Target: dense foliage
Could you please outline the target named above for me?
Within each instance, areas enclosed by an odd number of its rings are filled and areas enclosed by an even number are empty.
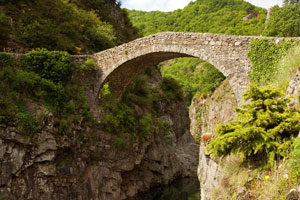
[[[136,37],[136,31],[131,25],[127,17],[126,12],[121,10],[119,4],[114,0],[98,1],[76,0],[71,1],[59,0],[46,0],[40,1],[36,0],[32,1],[28,0],[18,2],[6,1],[0,2],[0,45],[1,49],[6,48],[11,49],[16,52],[17,51],[25,52],[33,48],[46,48],[52,50],[63,50],[72,53],[94,52],[102,50],[127,41]]]
[[[129,10],[129,16],[134,26],[138,28],[144,35],[148,35],[163,31],[188,32],[205,32],[229,34],[242,35],[259,35],[263,30],[266,17],[266,10],[256,7],[249,3],[242,0],[197,0],[191,3],[183,9],[179,9],[172,12],[164,12],[156,11],[148,12],[132,10]],[[249,14],[253,14],[253,19],[242,19]]]
[[[92,122],[91,114],[88,107],[87,102],[83,94],[83,89],[74,84],[72,87],[64,87],[60,82],[54,82],[50,79],[46,79],[34,72],[21,70],[19,63],[10,64],[0,68],[0,123],[8,124],[13,123],[17,123],[17,127],[18,133],[25,135],[31,135],[38,131],[41,127],[40,120],[42,120],[43,116],[36,115],[33,110],[28,110],[29,105],[41,105],[53,113],[55,121],[55,126],[57,126],[60,133],[65,132],[70,128],[69,124],[83,119],[85,124]],[[63,53],[59,54],[55,54],[58,52],[53,52],[58,60],[64,60],[66,55],[68,57],[69,55]],[[9,55],[0,57],[5,59],[0,62],[1,63],[5,63]],[[49,53],[50,58],[42,57],[46,60],[53,58],[51,52]],[[31,63],[36,57],[28,57],[28,62],[32,58]],[[49,68],[47,73],[51,74],[52,68]],[[41,68],[44,68],[42,61],[40,64]],[[54,74],[56,73],[54,68]]]
[[[294,144],[294,148],[291,152],[289,157],[290,157],[289,163],[291,167],[290,172],[291,180],[293,184],[293,186],[297,186],[299,184],[300,178],[300,138],[298,138],[300,137],[296,138]]]
[[[0,12],[0,47],[1,49],[7,45],[7,41],[9,37],[10,28],[9,23],[9,19],[4,13]]]
[[[278,44],[276,44],[273,40],[269,39],[253,39],[250,45],[250,51],[248,52],[248,56],[252,63],[252,71],[250,75],[250,79],[258,85],[262,86],[272,84],[274,80],[274,77],[278,70],[278,63],[282,56],[286,55],[289,49],[296,44],[290,40],[285,40]]]
[[[49,51],[45,49],[38,49],[30,52],[24,56],[22,58],[22,68],[28,71],[29,71],[33,72],[37,74],[41,77],[52,81],[55,83],[65,83],[70,79],[72,72],[72,63],[70,55],[66,52],[56,51]]]
[[[212,65],[197,58],[178,58],[167,62],[160,65],[163,78],[164,77],[171,77],[177,81],[182,87],[184,95],[184,99],[189,106],[191,100],[196,93],[204,94],[207,95],[211,95],[212,93],[219,85],[225,78],[223,74],[219,71]]]
[[[149,138],[150,134],[160,134],[162,138],[166,143],[170,142],[169,130],[170,126],[168,122],[164,121],[159,118],[163,112],[167,113],[171,112],[170,108],[175,102],[182,101],[182,97],[183,95],[181,87],[173,78],[163,78],[160,83],[154,87],[150,87],[147,83],[153,70],[150,70],[149,75],[145,74],[138,77],[129,85],[125,92],[121,101],[114,106],[104,104],[107,114],[104,116],[103,125],[104,130],[115,135],[117,138],[113,144],[117,147],[124,147],[129,143],[125,138],[131,137],[131,141],[137,137],[139,141],[143,141]],[[109,90],[109,84],[105,84],[101,91],[102,95],[106,97],[105,101],[108,101],[111,94]]]
[[[296,37],[300,36],[300,5],[299,3],[297,4],[291,4],[285,5],[281,8],[277,6],[275,6],[271,9],[272,14],[268,23],[264,31],[263,32],[264,35],[269,36],[291,37]]]
[[[14,57],[11,55],[4,53],[0,53],[0,70],[2,67],[13,66],[14,64]]]
[[[191,3],[183,9],[179,9],[172,12],[163,12],[157,11],[147,12],[132,10],[128,11],[130,19],[132,20],[134,26],[138,28],[142,33],[144,35],[148,35],[163,31],[196,32],[205,32],[229,34],[244,35],[260,35],[263,29],[266,17],[266,12],[264,9],[258,8],[245,1],[239,0],[198,0]],[[182,58],[180,59],[176,59],[171,62],[167,62],[163,64],[161,69],[163,77],[172,77],[182,85],[184,93],[184,98],[188,105],[196,92],[210,95],[214,90],[225,78],[221,72],[208,63],[203,64],[201,60],[193,58]],[[250,19],[242,19],[250,14],[252,18]],[[202,63],[200,68],[198,65]]]
[[[287,107],[288,99],[284,99],[282,94],[278,91],[269,88],[263,89],[259,89],[256,85],[252,84],[246,93],[243,94],[245,100],[252,100],[249,103],[242,105],[242,108],[237,108],[238,117],[233,121],[224,125],[219,125],[216,129],[215,138],[207,145],[207,149],[215,156],[225,156],[234,153],[241,155],[249,161],[259,161],[267,167],[271,167],[274,165],[274,161],[278,161],[289,153],[293,142],[292,137],[297,135],[300,129],[300,112]]]

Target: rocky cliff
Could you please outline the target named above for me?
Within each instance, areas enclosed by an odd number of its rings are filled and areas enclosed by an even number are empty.
[[[292,98],[290,103],[288,104],[291,106],[297,108],[299,108],[299,104],[300,90],[300,67],[299,67],[294,78],[291,80],[287,89],[286,94],[287,97],[292,96],[296,98]]]
[[[230,121],[234,118],[235,114],[235,108],[237,104],[234,94],[231,89],[227,78],[214,92],[212,96],[207,98],[202,96],[195,96],[190,107],[191,132],[194,138],[199,138],[200,146],[199,158],[198,173],[198,179],[200,180],[201,198],[203,200],[210,200],[212,196],[212,193],[219,184],[221,176],[222,170],[219,165],[217,161],[211,159],[210,155],[205,153],[205,145],[207,144],[214,134],[214,129],[217,124],[222,124],[226,123]]]
[[[198,179],[200,180],[201,198],[203,200],[212,200],[214,190],[219,187],[222,182],[223,172],[224,170],[218,161],[211,158],[210,155],[205,153],[205,146],[212,137],[214,133],[214,129],[217,124],[223,124],[229,122],[236,116],[235,109],[237,104],[227,80],[225,80],[215,91],[211,97],[206,98],[202,96],[195,96],[190,107],[191,131],[194,138],[198,138],[200,143],[199,161],[198,170]],[[285,96],[293,96],[292,100],[289,105],[292,107],[299,108],[299,98],[300,94],[299,89],[299,81],[300,83],[299,74],[299,68],[295,76],[290,82]],[[293,188],[287,196],[287,199],[298,199],[299,192],[298,188]],[[294,198],[296,194],[297,198]]]
[[[47,109],[33,102],[27,105],[32,113],[41,117],[42,122],[37,133],[29,137],[20,135],[15,122],[0,125],[0,198],[15,200],[30,199],[48,199],[63,200],[67,199],[120,200],[130,198],[160,184],[167,184],[178,177],[196,176],[199,147],[194,141],[189,131],[189,123],[188,112],[184,102],[172,102],[167,112],[163,108],[159,114],[161,118],[168,122],[169,129],[168,134],[168,140],[157,131],[150,135],[145,142],[133,138],[125,147],[117,148],[113,145],[117,135],[110,134],[102,130],[100,125],[82,127],[80,124],[72,124],[71,130],[65,135],[59,133],[58,129],[54,125],[54,117]],[[162,79],[156,73],[155,80],[149,80],[157,84]],[[142,110],[137,105],[136,110]],[[125,141],[130,141],[128,136]]]

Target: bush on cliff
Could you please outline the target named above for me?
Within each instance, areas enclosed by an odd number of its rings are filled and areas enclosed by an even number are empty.
[[[7,41],[9,37],[10,26],[9,25],[9,19],[1,10],[0,12],[0,49],[1,49],[7,45]]]
[[[58,133],[67,132],[67,128],[60,128],[65,124],[77,123],[78,121],[82,121],[79,123],[92,124],[93,122],[87,101],[84,95],[84,88],[77,85],[74,81],[66,86],[64,86],[60,83],[56,83],[51,80],[46,79],[42,77],[37,73],[30,71],[26,71],[19,68],[19,63],[12,62],[13,60],[11,56],[6,54],[0,54],[0,63],[4,65],[0,70],[0,123],[7,124],[17,122],[17,128],[19,133],[25,135],[30,136],[35,133],[38,129],[39,120],[35,117],[36,113],[29,109],[30,105],[38,105],[46,108],[53,113],[56,122],[55,125],[61,129]],[[36,59],[31,60],[27,58],[29,63],[35,61],[36,66],[33,67],[41,66],[41,71],[45,70],[44,63],[48,64],[48,66],[57,64],[57,59],[49,59],[43,55]],[[58,65],[64,67],[71,67],[67,65],[69,62],[68,57],[61,57],[61,62],[58,61]],[[53,73],[51,69],[45,73],[59,75],[59,69],[55,68]],[[35,55],[33,58],[39,57]],[[14,64],[17,66],[13,67]]]
[[[263,35],[268,36],[289,37],[299,37],[300,35],[300,4],[298,3],[296,4],[289,4],[285,5],[282,7],[276,6],[272,7],[271,12],[272,13],[270,19],[263,32]]]
[[[70,56],[67,52],[57,51],[49,51],[45,49],[39,49],[28,52],[22,59],[22,63],[23,67],[25,70],[33,72],[37,74],[41,77],[52,81],[55,83],[60,83],[64,84],[70,79],[72,72],[72,61]]]
[[[297,135],[300,129],[300,112],[286,107],[290,99],[284,99],[279,91],[270,88],[260,89],[253,83],[248,90],[248,91],[243,94],[245,101],[251,100],[252,101],[236,109],[238,116],[234,121],[224,125],[219,125],[216,129],[215,137],[207,146],[208,151],[215,157],[225,156],[232,153],[241,155],[244,158],[249,161],[259,161],[267,168],[274,166],[274,162],[279,160],[285,156],[287,156],[293,144],[293,136]]]
[[[0,69],[4,67],[11,66],[15,65],[14,64],[14,60],[13,56],[5,53],[0,53]]]

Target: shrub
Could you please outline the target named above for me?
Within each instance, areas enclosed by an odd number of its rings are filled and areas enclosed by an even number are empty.
[[[7,45],[7,41],[9,38],[10,27],[9,23],[9,19],[1,10],[0,12],[0,48],[5,47]]]
[[[113,146],[116,148],[120,149],[125,147],[126,145],[126,143],[124,137],[121,136],[121,137],[116,138],[113,143]]]
[[[134,113],[132,109],[127,106],[127,105],[120,103],[118,106],[114,107],[112,111],[108,114],[105,116],[103,121],[105,130],[106,130],[111,133],[119,134],[126,133],[131,133],[134,131],[135,125],[135,119],[133,113]]]
[[[150,133],[152,132],[153,128],[152,122],[152,118],[151,114],[148,113],[144,115],[139,121],[139,130],[140,128],[139,132],[140,138],[148,138]]]
[[[159,119],[158,120],[158,125],[159,129],[161,132],[165,142],[168,144],[171,144],[172,143],[172,139],[170,135],[170,131],[171,131],[170,125],[167,121]]]
[[[171,61],[166,62],[166,64],[161,64],[161,71],[163,77],[171,77],[175,79],[182,87],[185,102],[189,106],[194,95],[198,92],[204,94],[210,95],[220,84],[226,77],[217,69],[212,65],[197,58],[178,58]]]
[[[18,121],[17,125],[17,129],[19,133],[27,136],[31,136],[32,134],[36,133],[38,124],[38,120],[37,119],[32,113],[26,112],[21,112],[17,114]]]
[[[4,53],[0,53],[0,69],[4,67],[13,66],[14,64],[14,57],[11,55]]]
[[[294,144],[294,148],[291,152],[290,154],[290,158],[289,163],[291,167],[290,170],[290,178],[293,184],[295,185],[299,183],[300,179],[300,139],[299,137],[295,139]]]
[[[52,81],[42,78],[33,72],[29,72],[21,70],[15,70],[15,71],[11,68],[6,68],[0,72],[0,80],[7,84],[9,89],[18,93],[21,94],[30,96],[33,100],[45,103],[49,106],[56,111],[62,110],[67,102],[69,101],[69,97],[65,93],[65,91],[61,84],[56,85]]]
[[[1,92],[0,99],[0,123],[8,123],[14,121],[14,118],[19,109],[19,101],[18,94],[14,92],[8,91],[6,87],[0,86],[0,94]]]
[[[105,98],[111,97],[111,92],[109,88],[109,83],[105,83],[102,88],[101,91],[101,95]]]
[[[278,161],[283,157],[287,155],[292,144],[291,137],[297,135],[300,129],[300,113],[287,107],[288,99],[283,99],[282,95],[279,91],[268,88],[264,89],[259,89],[256,85],[252,84],[248,90],[248,91],[243,94],[245,100],[251,100],[251,102],[244,105],[240,108],[236,109],[238,115],[237,119],[227,124],[217,126],[216,130],[215,137],[207,146],[207,149],[216,157],[225,156],[234,153],[242,155],[243,157],[252,161],[261,161],[266,168],[274,166],[274,161]]]
[[[299,37],[300,35],[300,19],[299,15],[300,11],[300,4],[298,3],[296,4],[290,5],[286,5],[280,8],[279,6],[274,6],[271,11],[272,13],[270,19],[263,32],[263,35],[268,36],[289,37]]]
[[[129,105],[138,105],[145,108],[147,107],[151,107],[151,98],[149,98],[150,90],[147,84],[148,78],[145,74],[144,76],[140,76],[130,83],[125,92],[122,98],[123,98],[122,101]]]
[[[166,95],[171,101],[174,100],[176,101],[183,100],[183,93],[182,88],[175,79],[174,79],[170,77],[163,77],[162,82],[160,84],[161,89],[163,90]]]
[[[30,52],[24,57],[22,59],[22,66],[25,70],[29,71],[34,72],[43,78],[53,81],[55,83],[60,83],[64,84],[71,78],[72,72],[72,61],[70,56],[67,52],[57,51],[49,51],[45,49],[38,49]]]
[[[82,64],[80,70],[82,71],[93,72],[95,69],[96,65],[92,58],[88,58],[85,62],[86,63]]]

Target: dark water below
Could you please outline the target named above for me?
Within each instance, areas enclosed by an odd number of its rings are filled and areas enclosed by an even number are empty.
[[[142,194],[135,198],[134,200],[200,200],[200,184],[196,176],[193,178],[184,178],[178,179],[172,182],[171,184],[164,186],[152,188],[150,192],[148,193]]]

